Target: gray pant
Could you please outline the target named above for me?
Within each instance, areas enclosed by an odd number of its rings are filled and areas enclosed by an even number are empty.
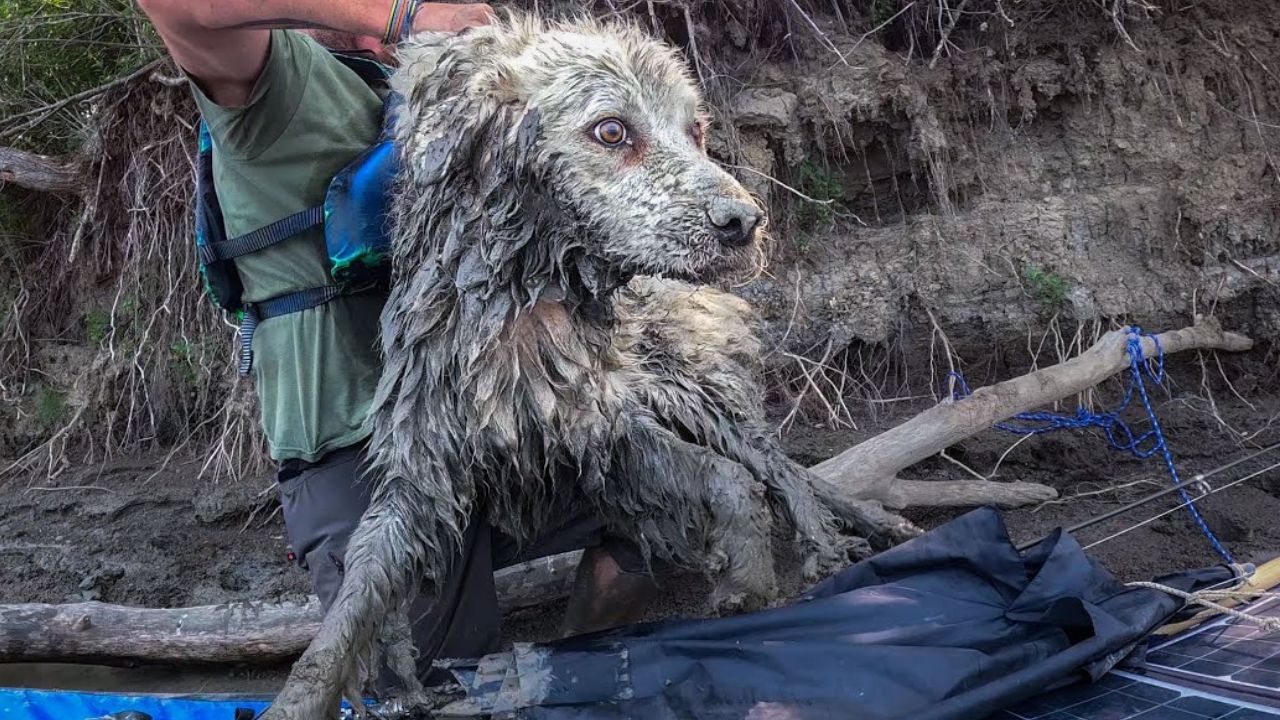
[[[602,522],[592,518],[576,518],[521,552],[513,540],[491,527],[478,510],[473,515],[464,536],[462,555],[442,583],[435,603],[419,596],[410,611],[420,676],[427,682],[444,678],[430,672],[432,660],[442,657],[475,657],[498,649],[501,619],[493,578],[494,570],[528,560],[571,550],[605,545],[624,572],[646,572],[645,561],[633,543],[608,534]],[[277,476],[288,540],[299,565],[310,572],[315,592],[327,611],[340,588],[346,545],[370,500],[370,480],[365,471],[363,447],[358,446],[332,452],[315,463],[283,462]]]

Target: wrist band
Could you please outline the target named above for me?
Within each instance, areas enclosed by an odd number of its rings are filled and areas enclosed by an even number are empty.
[[[420,4],[419,0],[406,0],[406,10],[404,13],[402,24],[397,42],[403,42],[409,35],[412,31],[414,19],[419,8]]]
[[[397,44],[407,36],[412,28],[412,23],[419,4],[417,0],[393,0],[393,2],[383,37],[383,43],[389,45]]]

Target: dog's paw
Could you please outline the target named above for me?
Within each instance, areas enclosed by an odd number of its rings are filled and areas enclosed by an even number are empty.
[[[339,717],[336,703],[332,708],[322,708],[316,705],[304,706],[277,699],[273,704],[257,716],[255,720],[314,720],[318,718],[335,718]],[[360,705],[358,710],[349,717],[363,718],[367,717],[364,713],[363,705]]]
[[[709,600],[712,612],[720,616],[730,616],[754,611],[774,606],[780,601],[776,591],[762,592],[752,592],[737,588],[718,586],[712,593]]]
[[[348,679],[355,669],[353,663],[346,661],[336,652],[326,649],[310,648],[295,664],[284,686],[274,699],[271,705],[257,720],[318,720],[337,717],[342,695],[350,686]],[[357,703],[358,712],[363,712],[363,703]]]
[[[840,565],[836,570],[842,570],[852,564],[870,558],[878,552],[866,538],[853,536],[842,536],[840,551],[841,556]]]
[[[724,616],[737,614],[749,610],[748,594],[742,592],[726,591],[719,591],[712,594],[710,599],[712,611],[718,615]]]
[[[717,616],[730,616],[749,612],[767,607],[771,599],[760,595],[736,590],[718,590],[710,596],[711,611]]]
[[[718,547],[712,547],[706,554],[704,560],[705,571],[713,577],[723,574],[730,567],[730,559],[727,553]]]
[[[720,615],[732,615],[768,607],[777,601],[779,596],[775,578],[770,564],[767,568],[760,568],[758,572],[744,573],[740,567],[738,572],[723,575],[718,579],[710,597],[711,610]]]
[[[428,714],[440,706],[440,699],[424,689],[397,694],[376,707],[373,712],[375,716],[398,717],[432,717]]]
[[[875,553],[870,543],[862,538],[831,533],[820,540],[816,539],[804,540],[797,538],[798,542],[805,548],[801,569],[801,576],[808,582],[820,581]]]

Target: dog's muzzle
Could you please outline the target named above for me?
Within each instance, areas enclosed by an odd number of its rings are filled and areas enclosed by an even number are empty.
[[[714,235],[720,244],[735,248],[744,247],[754,241],[757,229],[764,219],[764,213],[753,204],[732,198],[720,197],[711,201],[705,211]]]

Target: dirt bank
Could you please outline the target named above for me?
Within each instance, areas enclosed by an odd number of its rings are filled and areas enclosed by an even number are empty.
[[[721,0],[692,4],[627,4],[629,16],[685,50],[705,85],[714,120],[709,150],[769,201],[773,246],[768,271],[738,289],[762,309],[776,383],[793,391],[814,360],[855,378],[835,385],[852,397],[882,399],[917,393],[921,365],[946,364],[942,332],[965,360],[1003,360],[989,350],[1018,346],[1053,356],[1117,323],[1169,328],[1203,312],[1217,314],[1226,326],[1267,341],[1280,335],[1280,173],[1280,79],[1271,60],[1280,55],[1280,5],[1270,0],[1219,0],[1112,4],[1035,0],[955,4],[894,1],[814,3],[781,0]],[[224,441],[242,450],[223,470],[261,457],[253,404],[231,393],[235,339],[200,295],[190,240],[190,129],[193,110],[187,90],[144,79],[114,88],[94,109],[101,136],[86,145],[85,172],[119,181],[94,184],[83,218],[74,203],[31,203],[30,226],[4,237],[0,296],[0,456],[17,456],[54,438],[54,453],[76,458],[86,448],[132,454],[193,435],[197,443]],[[538,12],[581,4],[543,2]],[[135,212],[138,197],[150,198],[146,212]]]
[[[747,164],[786,175],[805,195],[832,203],[823,207],[778,187],[767,187],[775,207],[790,207],[790,221],[779,234],[772,272],[743,289],[765,312],[775,336],[796,352],[902,342],[903,335],[938,324],[952,334],[984,344],[1038,331],[1056,314],[1067,337],[1096,320],[1130,318],[1156,327],[1214,309],[1238,329],[1268,338],[1280,333],[1278,188],[1274,159],[1280,147],[1280,79],[1266,64],[1280,52],[1280,5],[1265,1],[1204,3],[1130,19],[1131,44],[1116,35],[1111,17],[1072,3],[1027,3],[1009,19],[978,10],[961,25],[959,47],[935,65],[905,60],[911,51],[891,32],[870,40],[833,22],[823,27],[832,45],[806,44],[795,58],[764,66],[742,79],[733,117]]]

